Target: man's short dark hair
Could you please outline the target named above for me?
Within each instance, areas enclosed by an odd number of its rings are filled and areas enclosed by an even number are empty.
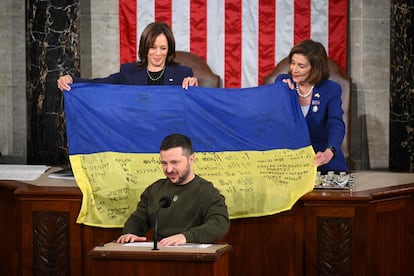
[[[192,154],[193,154],[193,150],[192,143],[191,139],[186,136],[182,134],[170,134],[164,138],[160,146],[160,151],[164,151],[173,148],[177,147],[181,147],[183,150],[183,154],[187,155],[188,156]]]

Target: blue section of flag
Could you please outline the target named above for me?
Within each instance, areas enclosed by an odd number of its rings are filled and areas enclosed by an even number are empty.
[[[275,84],[249,88],[215,88],[191,87],[187,90],[177,86],[137,86],[94,84],[73,84],[70,92],[64,92],[66,123],[68,139],[69,155],[111,151],[116,152],[143,153],[158,153],[160,144],[163,138],[172,133],[182,133],[191,138],[195,152],[209,152],[282,149],[296,149],[311,145],[306,124],[295,95],[285,84]]]

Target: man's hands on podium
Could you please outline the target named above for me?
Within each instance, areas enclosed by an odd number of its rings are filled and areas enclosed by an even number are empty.
[[[160,241],[159,244],[161,246],[175,246],[182,245],[186,243],[186,239],[184,235],[182,234],[177,234],[165,238]]]
[[[186,243],[186,239],[184,235],[182,234],[177,234],[165,238],[160,241],[159,240],[159,245],[162,246],[174,246],[182,245]],[[147,240],[147,238],[145,237],[141,237],[134,234],[123,234],[117,239],[117,243],[142,242]]]
[[[147,240],[147,238],[145,237],[141,237],[134,234],[123,234],[117,239],[117,243],[123,243],[138,242],[142,242]]]

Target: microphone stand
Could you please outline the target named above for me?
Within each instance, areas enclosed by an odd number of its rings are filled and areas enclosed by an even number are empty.
[[[155,219],[155,223],[153,233],[153,242],[154,242],[152,251],[153,250],[159,250],[157,246],[158,240],[158,227],[159,213],[161,208],[167,208],[169,207],[171,203],[171,199],[168,197],[165,196],[160,199],[158,208],[156,214]]]
[[[158,220],[159,216],[160,208],[158,208],[155,219],[155,223],[153,233],[153,249],[151,250],[159,250],[157,246],[158,240]]]

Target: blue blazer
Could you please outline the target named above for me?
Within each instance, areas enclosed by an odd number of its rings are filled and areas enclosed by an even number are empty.
[[[336,156],[328,163],[319,167],[318,170],[324,173],[329,171],[340,172],[348,172],[348,166],[341,148],[345,133],[345,125],[343,119],[342,101],[341,98],[342,91],[339,84],[331,80],[327,80],[314,87],[310,107],[308,112],[305,117],[312,145],[315,151],[315,152],[324,151],[327,147],[332,146],[336,149]],[[290,79],[293,81],[290,75],[286,74],[282,74],[277,77],[275,82],[280,82],[284,79]]]
[[[73,77],[73,83],[98,83],[111,84],[134,85],[148,85],[146,68],[140,69],[136,67],[137,63],[132,63],[121,64],[120,72],[116,73],[104,78],[86,79],[77,77]],[[186,66],[178,65],[167,65],[165,69],[164,76],[163,85],[181,85],[184,78],[193,76],[193,72],[191,68]]]

